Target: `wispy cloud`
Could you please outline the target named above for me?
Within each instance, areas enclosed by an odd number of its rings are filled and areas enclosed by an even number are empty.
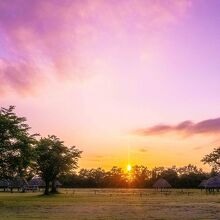
[[[171,0],[165,1],[161,0],[157,1],[143,0],[126,0],[118,1],[112,0],[108,1],[96,0],[75,0],[77,1],[67,0],[62,1],[54,0],[49,1],[41,0],[8,0],[0,2],[0,43],[1,47],[0,58],[0,90],[7,88],[12,88],[17,91],[23,91],[28,90],[33,87],[36,83],[51,76],[62,78],[71,78],[86,77],[91,71],[91,66],[95,65],[94,54],[102,56],[103,47],[99,45],[109,43],[109,48],[117,42],[120,48],[121,37],[129,38],[131,36],[136,34],[145,36],[154,30],[160,29],[168,24],[175,23],[182,16],[183,16],[191,4],[191,0]]]
[[[144,136],[158,135],[170,133],[174,132],[175,133],[179,135],[186,136],[190,136],[198,134],[219,134],[220,132],[220,118],[217,118],[213,119],[209,119],[205,120],[195,123],[191,121],[183,121],[176,125],[163,124],[159,124],[154,126],[141,129],[137,129],[134,133],[134,134]]]
[[[204,148],[204,146],[196,146],[198,147],[194,147],[193,150],[200,150]]]
[[[141,153],[146,153],[148,150],[144,148],[140,148],[138,151]]]

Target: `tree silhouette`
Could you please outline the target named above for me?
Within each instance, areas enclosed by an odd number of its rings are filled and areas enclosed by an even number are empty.
[[[205,164],[210,164],[208,165],[212,166],[213,170],[214,171],[218,173],[220,172],[220,147],[216,148],[214,148],[213,152],[212,152],[209,154],[204,156],[202,160],[201,161]]]
[[[45,182],[45,190],[44,194],[48,196],[49,192],[50,182],[52,185],[51,193],[56,193],[57,191],[56,186],[56,182],[58,177],[63,174],[66,174],[72,171],[77,167],[78,163],[78,159],[79,159],[82,152],[77,149],[74,147],[67,148],[64,144],[60,139],[53,135],[54,136],[49,136],[46,138],[41,138],[37,145],[36,150],[36,155],[37,165],[36,163],[37,170],[39,174]]]
[[[0,111],[0,177],[12,179],[17,176],[18,177],[22,177],[26,176],[29,167],[33,158],[33,148],[36,142],[36,134],[32,135],[29,132],[30,128],[28,124],[26,124],[26,118],[17,116],[14,111],[15,107],[11,106],[8,108],[1,108]]]

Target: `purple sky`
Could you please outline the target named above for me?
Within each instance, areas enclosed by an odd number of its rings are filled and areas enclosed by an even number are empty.
[[[204,154],[208,153],[219,144],[220,124],[220,98],[219,94],[220,76],[220,0],[190,0],[123,0],[119,1],[113,0],[104,1],[100,0],[9,0],[0,2],[0,105],[5,107],[9,105],[16,105],[18,114],[26,116],[34,132],[39,132],[44,136],[50,134],[56,134],[69,145],[77,145],[84,153],[79,166],[86,167],[96,167],[100,166],[107,168],[116,165],[125,167],[127,163],[146,165],[150,167],[157,166],[184,165],[192,163],[202,166],[200,161]]]

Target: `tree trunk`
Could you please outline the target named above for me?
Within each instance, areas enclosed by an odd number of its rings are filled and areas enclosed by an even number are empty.
[[[49,181],[45,181],[45,188],[44,195],[49,195]]]
[[[52,186],[51,193],[56,194],[54,193],[58,193],[56,185],[56,180],[53,180],[52,182]]]

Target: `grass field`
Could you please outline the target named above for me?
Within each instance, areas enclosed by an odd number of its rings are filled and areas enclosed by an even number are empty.
[[[89,219],[93,220],[121,220],[166,219],[220,219],[220,193],[211,194],[201,193],[200,190],[184,190],[182,193],[181,190],[172,190],[171,193],[162,193],[151,190],[121,189],[84,189],[66,190],[62,189],[62,194],[44,197],[39,193],[16,193],[0,192],[0,219],[11,219],[63,219],[67,220],[71,219],[78,220],[85,220]]]

